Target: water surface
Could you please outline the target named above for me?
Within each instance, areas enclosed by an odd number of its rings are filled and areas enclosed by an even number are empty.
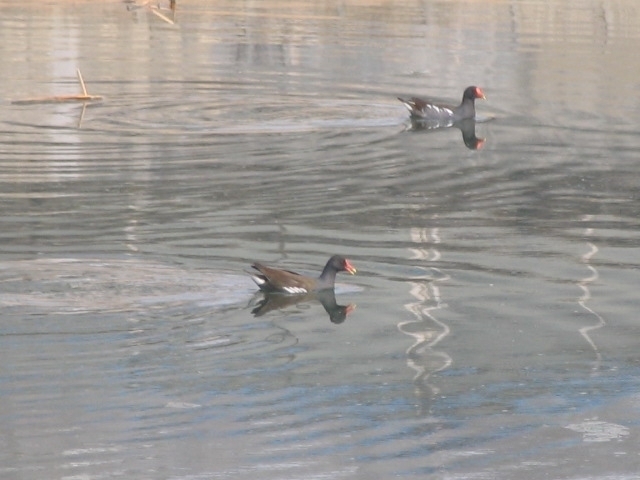
[[[138,2],[0,2],[0,43],[3,115],[0,119],[0,305],[0,477],[13,479],[78,478],[385,479],[389,478],[638,479],[640,399],[638,341],[639,148],[637,83],[640,10],[634,1],[504,1],[488,2],[179,2],[174,13],[161,4],[169,23]],[[312,297],[256,316],[256,289],[244,271],[253,260],[316,273],[334,252],[347,256],[359,268],[356,277],[340,275],[336,303],[358,306],[338,322]],[[478,103],[479,120],[472,131],[412,129],[397,95],[426,95],[457,103],[465,86],[481,85],[489,101]],[[103,102],[13,104],[18,99],[79,93],[75,70],[80,67],[91,94],[104,96]]]

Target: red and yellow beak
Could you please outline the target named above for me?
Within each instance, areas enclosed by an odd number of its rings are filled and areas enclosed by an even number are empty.
[[[481,99],[486,100],[486,97],[483,91],[478,87],[476,87],[476,98],[480,98]]]
[[[348,260],[345,260],[344,265],[344,269],[350,274],[355,274],[357,270],[356,269]]]

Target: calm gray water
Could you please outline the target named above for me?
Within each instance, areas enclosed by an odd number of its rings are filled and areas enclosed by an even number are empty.
[[[640,7],[636,0],[546,0],[379,2],[302,1],[179,1],[169,24],[140,2],[0,1],[0,103],[0,479],[152,479],[640,479],[640,252],[640,130],[640,47]],[[357,276],[339,275],[336,303],[358,305],[346,318],[330,317],[318,300],[310,297],[254,316],[260,297],[244,270],[255,260],[316,273],[334,252],[347,256],[359,270]],[[482,86],[488,99],[477,103],[479,121],[465,137],[459,129],[412,130],[397,95],[426,95],[456,102],[467,85]],[[11,103],[32,98],[79,93],[75,69],[81,68],[90,93],[105,96],[100,103]]]

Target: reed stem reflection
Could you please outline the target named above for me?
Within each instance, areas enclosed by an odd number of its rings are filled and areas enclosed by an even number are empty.
[[[436,317],[435,313],[444,307],[438,283],[450,279],[449,275],[436,268],[429,269],[439,275],[437,279],[425,268],[420,266],[425,272],[423,276],[416,278],[409,282],[410,286],[409,293],[418,301],[406,303],[405,307],[416,319],[400,322],[397,326],[399,331],[411,337],[414,342],[405,350],[407,366],[415,372],[413,379],[416,389],[416,396],[430,398],[440,392],[437,386],[428,383],[430,376],[449,367],[453,361],[448,353],[434,349],[450,332],[448,325]],[[410,232],[411,240],[419,245],[415,248],[410,248],[411,258],[423,262],[431,262],[439,260],[441,254],[435,246],[440,243],[439,228],[412,228]]]

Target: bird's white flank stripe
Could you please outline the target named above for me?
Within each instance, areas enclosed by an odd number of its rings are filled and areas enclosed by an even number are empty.
[[[307,291],[305,288],[299,287],[284,287],[283,290],[288,293],[294,294],[303,293],[307,293]]]

